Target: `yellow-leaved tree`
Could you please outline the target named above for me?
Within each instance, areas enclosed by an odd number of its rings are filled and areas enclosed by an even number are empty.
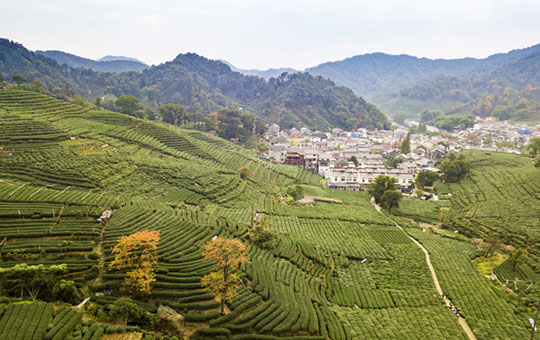
[[[113,261],[109,264],[110,268],[117,268],[118,270],[131,269],[127,274],[124,282],[126,287],[133,292],[148,296],[151,291],[151,285],[155,280],[154,268],[158,259],[157,255],[159,239],[159,231],[144,230],[133,234],[122,236],[117,245],[113,248],[112,253],[115,257]]]
[[[204,276],[201,280],[202,285],[208,288],[215,297],[217,297],[220,303],[220,313],[224,314],[224,305],[225,301],[231,301],[236,295],[236,291],[241,283],[241,279],[234,271],[241,264],[250,262],[248,258],[249,254],[246,246],[240,241],[236,239],[229,239],[220,237],[205,243],[202,247],[204,251],[203,256],[208,259],[215,261],[215,267],[218,270]]]

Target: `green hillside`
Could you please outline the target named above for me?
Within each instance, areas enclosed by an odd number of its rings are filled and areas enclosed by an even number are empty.
[[[321,75],[351,89],[375,104],[386,114],[391,116],[402,115],[409,118],[418,118],[418,114],[426,110],[440,110],[444,113],[466,115],[471,114],[482,116],[494,115],[503,120],[511,119],[521,121],[540,121],[539,105],[540,95],[540,44],[526,48],[492,55],[483,59],[467,58],[450,60],[421,58],[405,55],[390,55],[382,53],[376,53],[356,56],[340,61],[325,63],[306,70],[313,75]]]
[[[456,318],[437,292],[423,252],[405,233],[372,207],[365,193],[329,190],[320,186],[320,177],[299,168],[271,164],[261,161],[239,146],[200,132],[142,120],[113,112],[88,110],[44,95],[11,87],[0,91],[0,235],[1,269],[20,264],[67,265],[68,277],[93,304],[85,311],[62,307],[56,309],[45,303],[16,304],[0,297],[0,336],[4,325],[9,339],[91,339],[108,339],[103,333],[122,333],[126,340],[130,331],[144,333],[144,339],[164,339],[149,327],[144,328],[132,324],[123,329],[98,323],[101,309],[107,308],[121,296],[119,291],[124,275],[108,269],[112,249],[120,236],[146,229],[161,231],[158,269],[150,300],[137,303],[153,314],[161,303],[184,315],[186,333],[193,339],[325,339],[342,340],[365,339],[468,339]],[[475,245],[424,233],[414,223],[402,221],[407,231],[425,245],[432,255],[434,265],[446,295],[459,306],[478,339],[522,339],[527,336],[530,313],[483,277],[471,261],[475,254]],[[220,317],[217,303],[200,284],[201,277],[212,270],[212,263],[202,257],[200,246],[215,236],[236,237],[249,245],[250,263],[241,265],[237,272],[244,282],[239,294],[227,307],[228,313]],[[319,202],[312,206],[301,207],[284,203],[282,197],[288,186],[301,184],[309,195],[332,197],[341,200],[342,204]],[[274,249],[264,250],[247,239],[256,212],[280,240]],[[112,218],[101,224],[95,220],[106,209],[112,209]],[[239,176],[239,167],[248,167],[251,173],[246,179]]]
[[[267,80],[254,76],[248,76],[232,71],[230,67],[222,62],[208,59],[193,53],[179,54],[174,60],[148,68],[139,73],[134,71],[117,73],[105,72],[95,72],[89,69],[71,67],[66,64],[60,65],[52,59],[28,50],[22,45],[0,38],[0,72],[6,81],[10,81],[15,74],[21,74],[30,82],[37,80],[52,92],[70,97],[77,94],[93,102],[96,97],[112,94],[118,97],[122,95],[132,95],[138,97],[143,104],[156,108],[164,104],[173,103],[184,105],[188,112],[207,114],[225,108],[236,108],[262,117],[268,122],[275,122],[285,128],[306,126],[315,129],[326,130],[331,127],[351,128],[355,126],[373,128],[388,128],[386,117],[375,107],[356,95],[349,89],[339,86],[329,80],[303,73],[286,74]]]
[[[83,68],[103,72],[124,72],[135,71],[140,72],[149,66],[136,60],[124,60],[126,59],[118,60],[93,60],[85,58],[72,54],[60,51],[48,50],[50,51],[36,51],[36,54],[39,54],[55,60],[61,65],[66,64],[74,68]]]
[[[471,177],[456,184],[440,188],[441,191],[452,191],[452,211],[448,224],[456,227],[465,234],[486,239],[493,233],[497,234],[502,242],[518,247],[526,247],[527,236],[532,239],[528,242],[530,247],[529,254],[533,257],[536,270],[540,268],[540,237],[540,198],[540,172],[526,156],[501,153],[486,154],[479,151],[473,151],[465,153],[472,165],[472,173]]]

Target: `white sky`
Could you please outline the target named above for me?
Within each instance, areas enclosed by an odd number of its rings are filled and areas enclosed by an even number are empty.
[[[213,59],[225,59],[240,68],[292,67],[302,69],[327,61],[340,60],[354,55],[375,52],[402,53],[431,58],[485,57],[491,54],[529,46],[540,43],[540,0],[404,0],[400,1],[382,0],[192,0],[0,0],[0,36],[19,42],[31,50],[60,50],[93,59],[108,55],[123,55],[138,58],[149,64],[158,64],[172,59],[179,53],[194,52]]]

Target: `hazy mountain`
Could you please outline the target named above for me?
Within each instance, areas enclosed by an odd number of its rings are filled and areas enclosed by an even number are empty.
[[[312,74],[323,76],[333,80],[338,84],[349,87],[357,94],[365,97],[374,103],[384,112],[390,115],[402,114],[411,117],[415,117],[424,110],[440,110],[444,113],[479,114],[475,109],[478,100],[490,95],[494,96],[493,103],[498,104],[497,97],[508,86],[515,100],[519,99],[520,93],[527,84],[536,86],[540,77],[531,68],[538,69],[540,65],[533,59],[525,60],[530,56],[540,53],[540,44],[530,47],[492,55],[483,59],[468,58],[458,59],[437,59],[419,58],[407,55],[392,55],[377,53],[356,56],[341,61],[325,63],[306,70]]]
[[[383,53],[376,53],[359,55],[340,61],[324,63],[305,70],[314,75],[321,75],[336,82],[337,84],[349,87],[359,95],[372,99],[377,96],[387,95],[430,78],[445,76],[461,76],[473,72],[477,74],[492,71],[505,64],[513,62],[535,51],[540,50],[540,44],[531,47],[504,53],[495,54],[484,59],[467,58],[459,59],[436,59],[420,58],[408,55],[391,55]]]
[[[460,76],[442,76],[427,79],[414,85],[403,88],[396,93],[374,98],[376,104],[388,114],[402,114],[412,117],[425,110],[439,110],[443,113],[452,114],[470,114],[482,116],[493,115],[501,119],[509,119],[527,121],[540,121],[540,49],[535,48],[530,50],[530,54],[512,60],[508,60],[500,66],[489,71],[474,70]]]
[[[140,72],[149,66],[133,58],[127,59],[120,59],[126,57],[104,57],[97,61],[85,58],[72,54],[60,51],[36,51],[37,54],[40,54],[55,60],[60,64],[66,64],[77,69],[79,67],[102,72],[118,72],[135,71]],[[107,60],[101,60],[105,58]]]
[[[250,112],[265,118],[268,122],[278,122],[282,127],[303,126],[319,129],[326,129],[330,127],[349,127],[360,126],[372,128],[386,126],[386,118],[378,109],[353,93],[350,89],[336,85],[332,82],[323,78],[301,73],[284,75],[268,80],[254,76],[247,76],[233,70],[224,63],[207,59],[194,53],[180,54],[172,61],[145,69],[141,72],[99,73],[83,68],[73,68],[66,64],[61,65],[52,59],[27,50],[22,45],[6,40],[0,40],[0,71],[8,80],[16,73],[23,74],[29,81],[40,80],[50,89],[68,95],[79,94],[91,100],[108,93],[118,96],[125,94],[137,96],[144,104],[156,107],[168,103],[183,104],[190,113],[208,113],[224,108],[241,108],[245,112]]]
[[[224,63],[228,65],[233,71],[241,73],[245,75],[251,75],[266,79],[267,80],[273,77],[279,77],[283,73],[296,73],[300,71],[290,68],[271,68],[266,70],[244,69],[240,69],[228,62],[220,59],[219,61]]]
[[[145,63],[136,58],[134,58],[123,56],[116,56],[108,55],[106,56],[105,56],[96,60],[96,61],[100,62],[115,61],[129,61],[145,64]]]

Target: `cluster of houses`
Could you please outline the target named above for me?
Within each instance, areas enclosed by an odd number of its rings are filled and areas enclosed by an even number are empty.
[[[501,151],[515,153],[519,154],[523,148],[529,144],[531,138],[540,137],[540,125],[532,126],[521,124],[513,125],[505,121],[500,121],[493,117],[489,117],[482,119],[477,119],[473,127],[462,131],[457,132],[457,136],[467,144],[467,148],[481,149],[488,151]],[[479,138],[469,138],[476,135]]]
[[[400,143],[407,134],[407,129],[397,129],[393,131],[369,131],[365,129],[349,132],[336,128],[329,132],[314,131],[304,128],[298,130],[294,128],[286,131],[280,131],[278,126],[274,124],[269,127],[267,134],[269,145],[268,153],[262,156],[272,162],[300,166],[317,172],[327,180],[329,187],[359,190],[367,188],[370,182],[380,175],[387,175],[396,178],[400,187],[408,188],[413,185],[416,174],[420,171],[431,169],[443,159],[448,151],[443,147],[439,148],[436,142],[429,140],[411,138],[411,153],[404,155],[400,155]],[[389,159],[401,158],[402,162],[393,166],[388,166]]]
[[[436,133],[428,134],[411,134],[410,139],[410,153],[400,154],[400,144],[409,132],[408,127],[397,125],[392,131],[359,129],[352,132],[334,128],[330,132],[312,131],[306,128],[281,131],[277,124],[270,125],[267,130],[268,151],[261,157],[275,163],[293,165],[306,168],[318,173],[326,179],[329,187],[359,190],[365,189],[378,175],[386,175],[396,178],[399,186],[406,192],[413,187],[415,176],[421,171],[440,171],[435,167],[451,152],[457,152],[463,149],[475,148],[489,150],[502,148],[496,144],[502,140],[515,142],[512,150],[502,150],[510,152],[518,152],[517,148],[522,147],[534,136],[540,136],[540,127],[526,129],[488,118],[489,119],[479,119],[473,128],[451,134],[444,131],[439,131],[436,127],[428,126],[428,131]],[[473,144],[479,141],[489,141],[489,144]],[[470,138],[471,134],[480,138]],[[392,158],[400,161],[391,162]]]

